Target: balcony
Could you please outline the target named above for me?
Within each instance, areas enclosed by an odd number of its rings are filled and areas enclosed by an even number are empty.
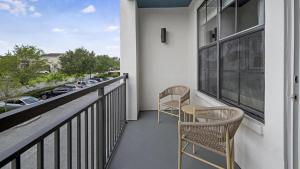
[[[162,114],[160,126],[157,123],[156,111],[147,111],[141,112],[139,120],[126,122],[126,75],[120,77],[83,90],[57,97],[30,107],[23,108],[9,112],[0,116],[1,126],[1,142],[0,167],[16,169],[23,168],[27,169],[36,168],[40,169],[47,168],[57,168],[78,169],[82,168],[133,169],[150,169],[154,168],[171,169],[177,168],[177,123],[176,118],[171,118]],[[196,148],[196,154],[221,166],[225,166],[225,158],[221,156],[217,156],[201,148]],[[184,159],[184,168],[210,168],[209,166],[186,156]],[[28,123],[23,123],[37,116],[42,116],[36,122]]]

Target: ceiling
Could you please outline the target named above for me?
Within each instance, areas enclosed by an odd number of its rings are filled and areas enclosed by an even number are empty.
[[[138,7],[141,8],[163,8],[180,7],[188,7],[192,0],[137,0]]]

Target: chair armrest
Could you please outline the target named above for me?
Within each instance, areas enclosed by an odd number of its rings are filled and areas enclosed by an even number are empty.
[[[159,93],[159,99],[161,99],[165,97],[170,95],[169,89],[165,89],[164,91]]]
[[[180,100],[180,103],[186,102],[185,101],[190,99],[190,91],[189,91],[186,93],[182,96],[181,95],[179,102]]]

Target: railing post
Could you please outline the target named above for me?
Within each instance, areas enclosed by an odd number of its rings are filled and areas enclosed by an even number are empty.
[[[127,122],[127,79],[129,78],[129,74],[127,73],[123,73],[123,76],[125,76],[124,83],[124,90],[125,88],[124,93],[124,115],[125,125]]]
[[[97,128],[96,135],[97,133],[96,140],[97,138],[96,147],[96,156],[97,154],[96,160],[97,158],[96,167],[98,169],[104,169],[106,164],[105,147],[106,147],[105,142],[105,109],[104,111],[105,105],[104,89],[103,87],[98,89],[98,96],[101,97],[101,96],[103,97],[99,100],[97,112],[96,111],[97,119],[97,125],[96,123]]]

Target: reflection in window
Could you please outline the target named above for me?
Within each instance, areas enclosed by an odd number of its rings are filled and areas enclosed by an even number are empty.
[[[217,0],[208,0],[200,7],[198,12],[199,24],[199,46],[201,47],[216,41],[217,39]]]
[[[200,52],[199,60],[200,64],[199,71],[200,75],[199,82],[199,89],[205,92],[215,96],[217,95],[217,49],[216,45],[205,49],[202,49]]]
[[[237,16],[237,26],[238,32],[252,27],[258,25],[264,24],[264,0],[240,0],[238,1]]]
[[[231,35],[250,28],[255,26],[264,24],[264,0],[237,0],[236,2],[233,0],[221,0],[222,4],[221,9],[221,38]]]
[[[241,68],[240,75],[240,104],[250,107],[254,108],[260,111],[264,111],[264,38],[264,32],[258,32],[251,35],[244,37],[240,39],[240,70]]]
[[[243,105],[262,112],[264,111],[264,55],[264,31],[258,31],[260,32],[253,33],[234,40],[227,41],[221,44],[220,65],[221,92],[220,95],[223,100],[236,103],[240,105]]]
[[[222,6],[221,17],[221,38],[231,35],[235,33],[235,5],[234,0],[233,2],[226,6]]]
[[[238,102],[238,89],[239,83],[238,79],[239,71],[238,44],[238,40],[231,40],[221,44],[220,65],[220,69],[221,87],[221,91],[220,95],[222,99],[224,99],[228,101],[231,101]]]

